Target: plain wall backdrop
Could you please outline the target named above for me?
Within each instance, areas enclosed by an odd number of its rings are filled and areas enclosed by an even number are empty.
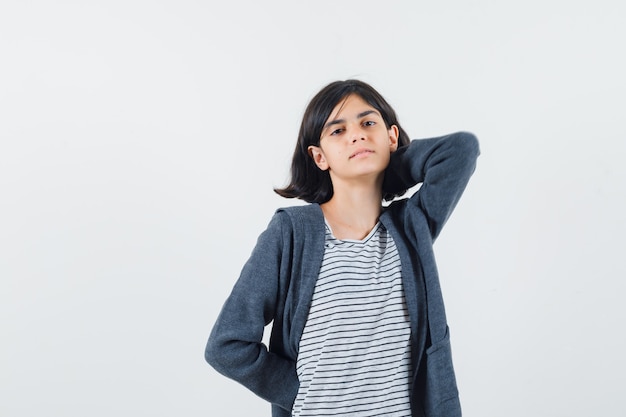
[[[285,184],[302,112],[312,95],[330,81],[355,77],[374,85],[394,107],[404,127],[414,139],[468,129],[479,137],[482,151],[477,170],[452,218],[435,245],[452,334],[453,352],[465,417],[588,416],[626,416],[623,394],[626,374],[625,295],[626,106],[625,7],[622,1],[317,1],[4,1],[0,5],[0,392],[0,416],[270,416],[270,406],[238,384],[219,375],[204,362],[203,351],[208,333],[256,240],[277,207],[300,203],[278,197],[271,189]]]

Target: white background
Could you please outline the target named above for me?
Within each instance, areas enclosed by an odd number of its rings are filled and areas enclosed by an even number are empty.
[[[476,173],[436,246],[452,337],[457,374],[465,417],[538,416],[625,416],[625,292],[626,107],[625,8],[622,1],[275,1],[3,1],[0,7],[0,416],[270,416],[269,406],[242,387],[217,373],[203,361],[204,343],[221,306],[260,233],[277,207],[298,203],[275,196],[271,188],[285,184],[302,112],[309,99],[327,82],[358,77],[377,88],[395,108],[405,129],[416,139],[467,129],[479,136],[482,152]]]

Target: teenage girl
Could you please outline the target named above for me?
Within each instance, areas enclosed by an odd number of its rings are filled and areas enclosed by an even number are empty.
[[[331,82],[312,99],[304,114],[292,162],[290,184],[274,191],[287,198],[300,198],[311,204],[278,209],[262,234],[212,329],[205,351],[206,360],[221,374],[236,380],[272,404],[273,417],[338,416],[461,416],[461,410],[452,362],[448,329],[432,245],[459,199],[473,171],[479,151],[475,136],[465,131],[431,139],[410,140],[387,101],[368,84],[357,80]],[[262,342],[264,327],[273,322],[269,350]],[[422,184],[410,198],[398,198],[416,184]]]

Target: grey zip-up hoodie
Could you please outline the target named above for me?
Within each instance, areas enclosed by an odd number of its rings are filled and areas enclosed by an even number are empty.
[[[209,337],[204,357],[218,372],[241,383],[257,395],[272,403],[272,417],[291,417],[291,410],[299,388],[296,366],[299,342],[306,322],[311,300],[324,254],[325,225],[322,211],[318,203],[278,209],[259,239],[224,305]],[[403,190],[422,183],[414,196],[393,202],[381,214],[380,221],[391,234],[399,251],[405,295],[411,323],[413,379],[410,392],[414,417],[454,417],[462,415],[452,362],[447,322],[432,245],[459,200],[474,169],[479,152],[478,140],[472,133],[459,132],[442,137],[415,140],[393,153],[385,175],[384,190],[389,191]],[[264,327],[273,321],[269,350],[262,342]]]

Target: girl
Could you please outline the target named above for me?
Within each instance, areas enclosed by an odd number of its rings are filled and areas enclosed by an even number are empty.
[[[271,403],[273,417],[338,416],[461,416],[461,412],[452,362],[448,330],[432,245],[459,199],[475,167],[479,149],[475,136],[462,132],[436,138],[410,141],[389,104],[370,85],[358,80],[336,81],[323,88],[310,102],[304,114],[291,167],[291,181],[285,188],[274,190],[283,197],[303,199],[311,204],[278,209],[262,234],[211,331],[204,357],[217,371],[237,381]],[[273,321],[269,349],[262,343],[263,329]],[[422,184],[410,198],[396,199],[416,184]],[[383,201],[395,200],[385,207]]]

